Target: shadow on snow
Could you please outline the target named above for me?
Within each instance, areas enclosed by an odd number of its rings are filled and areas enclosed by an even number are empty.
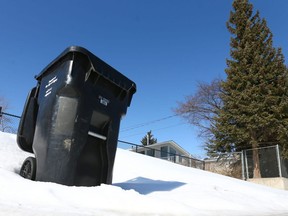
[[[123,188],[121,189],[128,190],[132,189],[143,195],[146,195],[153,192],[162,191],[170,191],[175,189],[186,184],[186,183],[174,181],[170,181],[154,180],[142,177],[139,177],[132,179],[122,183],[116,183],[112,185],[117,186]]]

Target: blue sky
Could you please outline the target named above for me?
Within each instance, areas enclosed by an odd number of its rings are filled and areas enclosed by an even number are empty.
[[[103,1],[95,0],[34,1],[30,0],[19,1],[2,1],[0,8],[0,65],[1,71],[0,96],[4,97],[9,103],[9,113],[21,115],[28,91],[36,85],[35,76],[67,47],[73,45],[83,46],[118,70],[137,84],[137,91],[127,112],[121,123],[119,139],[137,144],[150,129],[159,142],[173,140],[192,154],[203,156],[204,152],[201,146],[202,140],[197,137],[197,128],[188,124],[182,119],[178,117],[168,117],[174,115],[173,108],[177,107],[177,102],[183,101],[185,96],[193,94],[197,88],[197,82],[208,82],[217,77],[225,78],[226,59],[229,55],[229,35],[226,25],[232,5],[232,0],[168,0],[147,0],[143,1],[129,0],[107,0]],[[288,1],[284,0],[269,1],[253,0],[254,10],[259,9],[261,17],[266,18],[269,27],[274,35],[274,46],[282,47],[284,56],[288,57]]]

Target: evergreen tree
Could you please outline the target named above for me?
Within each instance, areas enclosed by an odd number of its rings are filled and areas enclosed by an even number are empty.
[[[227,23],[227,28],[232,35],[230,44],[231,48],[230,53],[231,58],[227,60],[227,80],[222,83],[223,92],[222,96],[223,106],[218,117],[216,119],[216,126],[214,130],[215,139],[214,144],[219,151],[230,151],[239,150],[247,148],[253,148],[254,177],[261,177],[259,163],[258,147],[274,144],[280,144],[284,150],[288,142],[288,106],[287,83],[287,69],[284,63],[284,58],[280,49],[274,49],[272,42],[272,34],[266,23],[266,19],[261,19],[258,11],[253,15],[253,5],[246,0],[235,0],[233,3],[233,10]]]
[[[152,133],[151,129],[148,133],[147,131],[147,134],[143,137],[141,141],[142,145],[146,146],[149,145],[157,143],[157,139],[154,138],[152,134]]]

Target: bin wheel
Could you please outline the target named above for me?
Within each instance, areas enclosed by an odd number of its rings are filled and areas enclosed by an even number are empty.
[[[20,172],[20,176],[21,176],[27,179],[34,180],[35,180],[36,174],[36,159],[33,157],[29,157],[23,162]]]

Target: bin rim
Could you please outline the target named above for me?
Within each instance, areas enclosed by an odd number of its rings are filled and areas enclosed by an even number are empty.
[[[50,63],[37,75],[35,77],[36,80],[40,80],[44,75],[51,67],[57,63],[65,56],[69,53],[74,52],[79,52],[89,56],[89,55],[93,54],[86,49],[82,47],[78,46],[70,46],[68,47]]]
[[[123,89],[123,87],[133,95],[136,91],[136,84],[131,80],[114,68],[99,58],[89,51],[83,47],[79,46],[70,46],[67,48],[57,57],[49,64],[37,75],[36,74],[35,78],[37,81],[41,80],[45,75],[52,67],[58,63],[68,55],[72,53],[80,53],[86,56],[89,60],[92,67],[94,67],[95,63],[95,59],[103,64],[111,70],[115,75],[120,76],[121,76],[122,81],[124,78],[124,83],[129,83],[129,86],[122,86]],[[102,76],[103,76],[109,79],[108,77],[101,73],[101,71],[96,71],[102,74]]]

